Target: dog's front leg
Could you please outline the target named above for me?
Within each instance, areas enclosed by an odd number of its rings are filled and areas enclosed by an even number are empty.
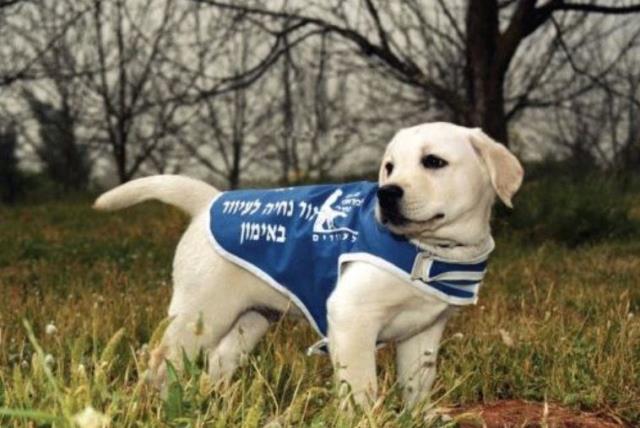
[[[429,398],[430,390],[436,375],[436,364],[439,345],[448,318],[447,314],[443,314],[427,329],[397,344],[397,359],[398,381],[402,387],[403,397],[407,406],[412,407],[421,401]]]
[[[347,392],[351,392],[356,403],[365,407],[369,406],[375,399],[377,392],[376,365],[375,357],[376,343],[379,327],[372,323],[368,322],[351,310],[344,307],[329,316],[329,348],[337,382],[339,383],[340,393],[344,398]]]
[[[370,297],[376,295],[375,291],[371,292],[372,285],[370,276],[373,272],[362,264],[356,264],[346,270],[327,303],[329,348],[337,382],[339,383],[340,392],[351,391],[354,400],[358,404],[366,407],[374,401],[377,393],[376,364],[375,357],[376,343],[384,316],[384,311],[379,299]]]
[[[414,298],[414,292],[407,287],[403,287],[393,275],[380,268],[368,263],[352,262],[342,266],[343,270],[339,282],[327,302],[329,349],[334,366],[336,378],[342,390],[345,384],[350,388],[357,403],[366,406],[372,404],[376,397],[377,391],[375,356],[377,343],[381,330],[396,315],[398,307],[409,298]]]

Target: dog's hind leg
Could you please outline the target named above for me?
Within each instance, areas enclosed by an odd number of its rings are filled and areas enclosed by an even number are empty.
[[[162,390],[166,377],[166,358],[178,369],[183,361],[183,352],[192,360],[201,349],[213,356],[223,340],[224,344],[220,349],[218,356],[224,355],[223,368],[236,358],[231,351],[237,336],[233,331],[234,327],[244,327],[246,338],[245,349],[254,346],[264,332],[268,323],[263,316],[249,311],[254,306],[270,308],[278,312],[285,312],[289,305],[287,298],[244,269],[226,260],[215,251],[208,239],[205,218],[195,218],[183,236],[176,251],[173,270],[174,290],[168,314],[174,318],[164,334],[161,345],[154,351],[150,365],[150,380]]]
[[[247,307],[236,304],[220,301],[218,305],[196,308],[191,311],[176,314],[164,334],[160,346],[152,352],[150,364],[150,381],[160,390],[164,389],[166,380],[166,361],[170,362],[176,369],[181,370],[185,355],[189,360],[195,359],[198,353],[202,350],[208,353],[213,350],[227,333],[233,329],[234,322]]]
[[[237,268],[224,260],[214,252],[203,229],[204,222],[202,218],[196,218],[186,231],[177,247],[173,268],[174,290],[168,315],[174,318],[165,331],[161,344],[152,354],[150,365],[150,381],[162,390],[166,379],[166,360],[170,361],[178,370],[182,367],[183,355],[193,360],[201,349],[210,353],[231,329],[236,321],[251,305],[251,288]]]
[[[209,375],[214,382],[227,382],[238,367],[246,362],[248,356],[267,331],[270,324],[269,320],[261,314],[255,311],[248,311],[240,316],[232,328],[222,339],[210,354],[208,359],[209,365]]]

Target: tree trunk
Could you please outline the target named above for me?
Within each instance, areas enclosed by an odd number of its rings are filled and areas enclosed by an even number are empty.
[[[229,174],[228,178],[228,182],[230,190],[233,190],[238,189],[240,182],[240,169],[239,162],[234,161],[233,166]]]
[[[627,136],[625,146],[622,151],[623,155],[623,159],[622,164],[627,171],[637,171],[640,164],[640,110],[636,104],[634,98],[640,91],[640,79],[630,74],[628,78],[629,85],[628,89],[627,126]]]
[[[240,139],[244,137],[239,135],[238,136],[238,131],[236,126],[234,124],[234,129],[232,145],[232,163],[231,168],[228,175],[228,183],[231,190],[237,189],[240,185],[241,167],[241,163],[243,140]],[[236,112],[236,116],[241,113]]]
[[[293,178],[294,182],[298,178],[299,174],[299,166],[297,156],[295,129],[295,120],[293,108],[292,79],[292,59],[287,37],[285,37],[284,42],[286,49],[284,57],[282,73],[283,97],[281,106],[282,110],[283,126],[282,172],[281,180],[283,185],[289,185]]]
[[[499,25],[498,16],[499,12],[497,0],[469,0],[466,19],[466,65],[465,69],[467,86],[466,91],[466,96],[468,103],[468,111],[466,117],[467,125],[480,127],[489,135],[506,145],[508,144],[508,137],[504,104],[504,83],[506,71],[500,64],[498,58]]]
[[[127,182],[130,178],[127,169],[126,165],[127,161],[126,156],[126,150],[124,146],[119,143],[117,143],[114,148],[114,154],[116,166],[119,182],[122,184]]]

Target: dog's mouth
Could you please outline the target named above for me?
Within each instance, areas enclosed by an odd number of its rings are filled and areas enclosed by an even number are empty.
[[[442,213],[438,213],[431,217],[425,220],[412,219],[407,217],[400,213],[395,211],[391,212],[387,210],[380,208],[380,222],[384,225],[388,226],[401,227],[409,225],[426,226],[433,224],[434,221],[444,219],[445,215]]]
[[[398,212],[391,212],[387,210],[381,209],[380,212],[380,220],[383,225],[403,226],[412,221]]]

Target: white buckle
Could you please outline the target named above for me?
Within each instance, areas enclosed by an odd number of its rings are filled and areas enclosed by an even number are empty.
[[[420,280],[426,283],[429,278],[429,273],[431,265],[433,261],[426,253],[420,251],[417,255],[412,268],[411,275],[411,280]]]

